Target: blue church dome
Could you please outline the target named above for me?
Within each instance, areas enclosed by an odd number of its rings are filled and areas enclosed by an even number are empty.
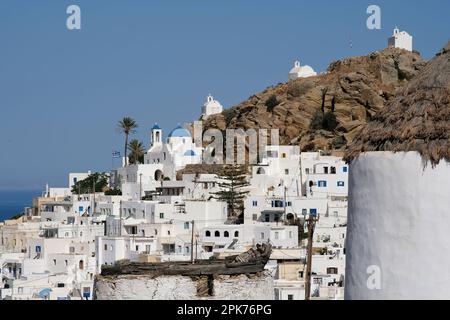
[[[184,154],[184,156],[196,156],[196,153],[192,150],[187,150]]]
[[[156,123],[155,123],[151,130],[160,130],[161,129],[159,125]]]
[[[172,130],[168,136],[169,138],[172,137],[191,137],[191,135],[189,131],[181,126],[182,125],[178,125],[174,130]]]

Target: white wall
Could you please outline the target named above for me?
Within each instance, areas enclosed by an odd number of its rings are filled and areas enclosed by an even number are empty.
[[[425,165],[418,153],[414,152],[403,153],[377,152],[363,154],[351,163],[347,246],[347,260],[345,299],[450,299],[450,274],[448,249],[450,245],[449,231],[450,227],[449,211],[450,205],[450,164],[442,160],[434,169],[429,163]],[[367,270],[371,265],[380,270],[380,289],[369,289],[367,285],[368,275]]]

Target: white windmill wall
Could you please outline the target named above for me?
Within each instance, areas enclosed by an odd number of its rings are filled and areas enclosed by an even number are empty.
[[[371,152],[360,155],[350,166],[347,248],[345,299],[450,299],[450,164],[443,160],[433,168],[430,163],[425,165],[419,154],[415,152],[400,153],[384,152]],[[380,268],[380,289],[368,289],[367,282],[369,276],[367,268],[374,265]]]

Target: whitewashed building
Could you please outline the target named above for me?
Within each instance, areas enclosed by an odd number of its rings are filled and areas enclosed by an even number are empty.
[[[317,74],[311,66],[307,65],[301,66],[299,61],[295,61],[293,67],[290,71],[288,76],[289,80],[294,80],[298,78],[305,78],[313,76],[316,76]]]
[[[411,52],[413,49],[413,37],[410,35],[405,31],[401,31],[396,27],[393,32],[393,34],[388,40],[388,46],[391,47],[397,48],[404,49]]]
[[[205,120],[210,116],[216,114],[223,112],[223,108],[219,101],[215,100],[213,96],[209,94],[206,101],[202,107],[202,119]]]

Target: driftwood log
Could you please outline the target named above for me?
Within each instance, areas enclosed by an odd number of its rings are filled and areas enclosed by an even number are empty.
[[[139,262],[122,261],[118,262],[112,266],[103,266],[101,274],[103,276],[132,275],[147,275],[157,277],[163,275],[203,276],[214,275],[224,275],[253,274],[263,271],[266,264],[269,259],[272,249],[270,244],[257,245],[257,246],[242,254],[221,259],[199,260],[194,263],[188,262],[143,263]]]

